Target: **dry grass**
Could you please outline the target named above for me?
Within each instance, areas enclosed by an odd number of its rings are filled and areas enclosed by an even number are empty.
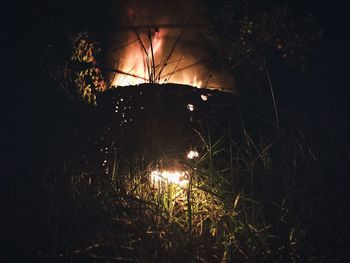
[[[336,262],[342,260],[341,247],[344,236],[323,227],[327,221],[338,222],[338,217],[331,212],[322,215],[322,220],[317,224],[322,212],[335,200],[326,190],[325,177],[322,171],[318,147],[299,129],[288,128],[282,121],[278,130],[273,123],[269,129],[254,130],[248,127],[252,123],[264,122],[261,114],[258,121],[247,114],[241,109],[240,125],[229,123],[213,123],[209,116],[203,115],[208,125],[202,125],[190,131],[191,145],[199,151],[199,157],[192,160],[186,159],[186,153],[174,150],[167,152],[162,145],[148,139],[147,134],[140,132],[150,144],[129,144],[135,134],[121,135],[107,128],[100,130],[95,121],[91,121],[86,127],[91,127],[90,135],[70,145],[70,152],[63,159],[63,167],[53,166],[42,176],[44,204],[46,213],[43,226],[46,241],[34,249],[37,259],[50,262],[251,262]],[[168,183],[157,185],[151,182],[150,173],[156,167],[161,170],[171,165],[187,171],[190,177],[189,185],[183,187]],[[161,130],[159,120],[152,111],[151,118],[154,139]],[[343,204],[338,202],[332,211],[336,210],[340,213]],[[78,139],[86,130],[74,137]],[[99,143],[92,143],[98,137]],[[330,245],[339,242],[337,247]]]

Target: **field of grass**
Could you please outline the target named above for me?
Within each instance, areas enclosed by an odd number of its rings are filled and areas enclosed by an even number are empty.
[[[242,96],[169,84],[165,86],[149,85],[116,89],[101,95],[98,99],[99,105],[83,109],[85,117],[54,140],[48,149],[46,159],[38,159],[34,171],[38,176],[29,206],[21,210],[24,214],[15,235],[26,258],[34,262],[346,262],[347,212],[348,203],[341,192],[335,174],[342,171],[337,165],[332,152],[325,152],[327,144],[321,134],[332,135],[327,131],[316,131],[280,110],[278,124],[275,118],[275,108],[270,104],[265,108],[254,107]],[[151,178],[152,171],[170,170],[184,171],[186,183],[181,184],[167,180],[155,180]],[[189,160],[186,156],[189,150],[196,150],[199,156]],[[25,189],[18,199],[23,201],[29,190]],[[14,262],[18,255],[10,255]],[[189,110],[189,104],[193,104],[193,111]],[[203,100],[201,95],[207,96],[207,100]]]

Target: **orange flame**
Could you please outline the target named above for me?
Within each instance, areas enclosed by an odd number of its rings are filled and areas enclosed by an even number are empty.
[[[144,83],[155,82],[160,84],[167,83],[185,84],[200,88],[203,85],[203,81],[198,78],[198,76],[201,70],[200,65],[189,69],[183,70],[187,66],[193,64],[195,60],[190,56],[180,55],[176,54],[172,57],[179,57],[169,61],[165,61],[166,54],[165,41],[168,36],[168,32],[163,29],[150,34],[145,32],[141,33],[130,33],[128,40],[128,44],[119,57],[118,70],[124,73],[116,74],[112,82],[112,86],[123,86],[136,85]]]
[[[175,1],[151,0],[147,1],[125,0],[121,6],[118,1],[111,5],[118,10],[118,26],[121,30],[114,36],[112,41],[120,47],[110,46],[109,53],[111,59],[107,66],[112,69],[110,75],[110,82],[112,87],[135,85],[146,83],[172,83],[190,85],[194,87],[233,91],[234,85],[234,80],[232,75],[220,69],[222,66],[213,53],[216,49],[211,49],[211,42],[205,37],[210,31],[207,22],[206,14],[202,8],[197,8],[197,4],[201,5],[201,1],[189,1],[185,0]]]

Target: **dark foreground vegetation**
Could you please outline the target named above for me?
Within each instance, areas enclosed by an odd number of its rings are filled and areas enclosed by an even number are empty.
[[[102,106],[88,106],[84,111],[85,117],[57,136],[46,148],[47,152],[31,156],[32,166],[26,167],[30,176],[17,181],[13,198],[16,203],[6,214],[16,228],[8,229],[8,262],[20,259],[36,262],[278,262],[345,262],[347,203],[339,182],[345,165],[339,155],[341,145],[334,147],[338,140],[329,131],[311,129],[309,125],[282,111],[276,124],[273,111],[253,110],[253,105],[243,104],[235,95],[177,85],[153,85],[115,89],[102,94],[97,100]],[[187,170],[191,178],[190,184],[182,187],[172,183],[159,185],[152,182],[150,175],[155,168],[164,169],[168,167]],[[198,158],[190,160],[185,156],[191,148],[199,152]],[[200,99],[203,94],[208,97],[207,102]],[[188,104],[195,106],[193,111],[188,110]],[[33,189],[27,189],[26,182]]]
[[[349,241],[349,131],[345,107],[341,106],[341,95],[330,88],[317,71],[319,59],[313,61],[308,71],[302,71],[284,63],[277,53],[268,49],[261,63],[243,64],[232,72],[236,79],[236,94],[171,84],[164,85],[150,84],[112,89],[96,95],[96,105],[82,100],[74,82],[52,74],[52,64],[59,70],[70,59],[72,47],[63,39],[68,33],[62,29],[60,16],[51,10],[57,18],[49,23],[36,20],[20,43],[29,43],[19,52],[23,75],[15,74],[20,83],[4,103],[10,113],[2,120],[6,128],[4,138],[5,160],[9,169],[4,169],[4,181],[1,185],[1,262],[346,262],[350,260],[347,245]],[[153,181],[151,171],[164,169],[186,171],[187,184]],[[189,160],[187,153],[191,150],[198,151],[198,157]],[[74,20],[69,22],[80,30],[82,26]],[[249,69],[256,66],[261,69],[253,74]],[[219,17],[218,24],[225,23],[225,19]],[[323,54],[318,49],[316,55]]]

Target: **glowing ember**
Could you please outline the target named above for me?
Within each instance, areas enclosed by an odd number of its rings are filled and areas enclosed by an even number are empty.
[[[152,171],[150,176],[152,181],[155,185],[161,182],[172,183],[176,184],[182,187],[186,186],[188,184],[188,180],[186,175],[187,173],[183,171],[163,171],[156,170]]]
[[[203,94],[202,93],[201,98],[203,101],[207,101],[208,100],[208,96]]]
[[[199,155],[200,154],[196,151],[191,150],[191,152],[190,150],[188,154],[187,155],[188,160],[189,159],[193,159],[198,157]]]
[[[194,111],[194,105],[192,104],[188,104],[187,107],[188,110],[190,111]]]

